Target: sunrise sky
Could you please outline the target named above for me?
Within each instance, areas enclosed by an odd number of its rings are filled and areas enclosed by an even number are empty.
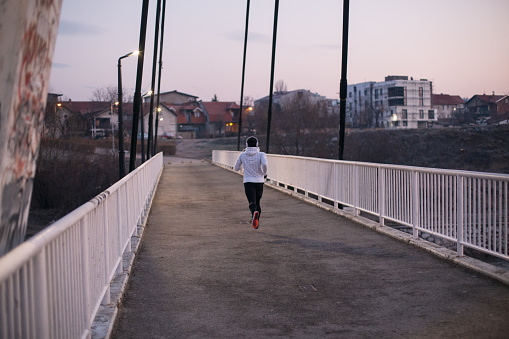
[[[509,0],[350,0],[348,84],[369,81],[383,81],[386,75],[404,75],[432,80],[435,93],[445,93],[468,98],[476,94],[509,94],[509,45],[506,40],[509,29]],[[246,0],[167,0],[161,92],[176,90],[197,96],[202,100],[210,101],[215,93],[220,101],[240,101],[240,94]],[[90,100],[94,88],[117,85],[117,61],[119,57],[138,48],[142,0],[64,0],[49,89],[73,100]],[[276,55],[275,80],[284,80],[289,90],[307,89],[330,98],[338,98],[341,62],[342,0],[280,0]],[[251,0],[244,95],[257,99],[269,94],[274,0]],[[151,78],[156,0],[151,0],[145,54],[143,90],[149,91]],[[137,62],[136,56],[122,61],[123,87],[134,93]]]

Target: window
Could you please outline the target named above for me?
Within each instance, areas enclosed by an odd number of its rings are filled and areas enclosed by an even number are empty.
[[[419,87],[419,97],[421,97],[422,99],[423,95],[423,87]]]
[[[388,96],[389,98],[394,97],[404,97],[405,95],[405,87],[392,87],[388,88]]]
[[[408,116],[407,111],[408,110],[404,109],[402,111],[402,119],[406,120],[407,118],[408,120]]]
[[[419,117],[420,119],[424,119],[424,110],[419,110]]]
[[[383,96],[383,89],[380,89],[380,96]]]
[[[434,110],[429,110],[428,113],[428,119],[434,119]]]
[[[352,98],[352,92],[349,92],[349,98]]]
[[[364,95],[367,96],[368,92],[367,93],[367,89],[364,90]]]
[[[379,95],[378,94],[378,89],[375,89],[375,99],[378,99]]]
[[[424,103],[423,98],[419,98],[419,106],[424,106]]]
[[[403,127],[407,127],[408,126],[408,122],[407,121],[403,121]]]
[[[391,106],[405,106],[405,99],[403,98],[398,98],[394,99],[389,99],[388,101],[388,105]]]

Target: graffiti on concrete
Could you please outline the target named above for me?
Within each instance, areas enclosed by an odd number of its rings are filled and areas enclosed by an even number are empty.
[[[1,256],[24,240],[39,147],[54,49],[62,0],[5,0],[0,3],[0,72],[0,254]]]

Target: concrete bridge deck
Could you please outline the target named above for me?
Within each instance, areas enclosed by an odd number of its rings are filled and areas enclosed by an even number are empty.
[[[497,281],[438,258],[414,246],[399,241],[266,186],[262,202],[262,215],[259,229],[254,231],[248,222],[250,216],[240,176],[205,162],[187,161],[166,164],[153,203],[112,337],[119,338],[251,338],[278,337],[313,338],[507,338],[509,331],[509,287]]]

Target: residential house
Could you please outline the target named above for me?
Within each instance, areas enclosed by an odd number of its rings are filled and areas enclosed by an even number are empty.
[[[495,119],[498,117],[497,102],[505,96],[501,95],[495,95],[494,93],[491,95],[475,95],[465,103],[465,113],[472,122],[484,123],[490,118]]]
[[[463,115],[464,111],[464,105],[465,101],[461,97],[457,95],[441,94],[432,94],[432,107],[436,110],[437,114],[437,123],[446,126],[458,124],[461,122],[460,120]]]
[[[45,126],[43,133],[48,136],[56,138],[67,138],[73,136],[81,136],[90,135],[90,131],[93,127],[93,123],[87,120],[87,114],[98,114],[112,109],[110,103],[104,102],[88,102],[58,101],[58,94],[48,93],[48,102],[46,107]]]
[[[178,104],[165,102],[161,105],[176,116],[176,135],[185,138],[201,138],[205,137],[205,133],[207,118],[199,102],[195,101],[191,102]]]
[[[206,131],[209,136],[213,137],[234,136],[238,134],[238,127],[240,106],[233,102],[227,102],[214,101],[210,102],[202,102],[201,105],[207,117],[207,122]]]
[[[508,124],[509,122],[509,97],[507,94],[497,101],[497,115],[491,118],[491,120],[487,122],[489,123],[494,124]]]
[[[425,79],[414,80],[412,77],[408,80],[408,76],[387,76],[384,82],[367,82],[348,85],[347,91],[346,110],[346,124],[355,127],[373,127],[394,128],[398,129],[405,128],[426,128],[432,125],[437,119],[436,111],[432,106],[432,82]]]
[[[162,102],[176,104],[183,104],[191,102],[194,102],[198,100],[198,97],[193,95],[187,94],[174,90],[169,92],[160,93],[159,96],[160,97],[159,102],[162,103]],[[146,96],[148,97],[144,97],[144,102],[150,102],[150,96]],[[154,97],[155,103],[157,100],[157,93]]]

